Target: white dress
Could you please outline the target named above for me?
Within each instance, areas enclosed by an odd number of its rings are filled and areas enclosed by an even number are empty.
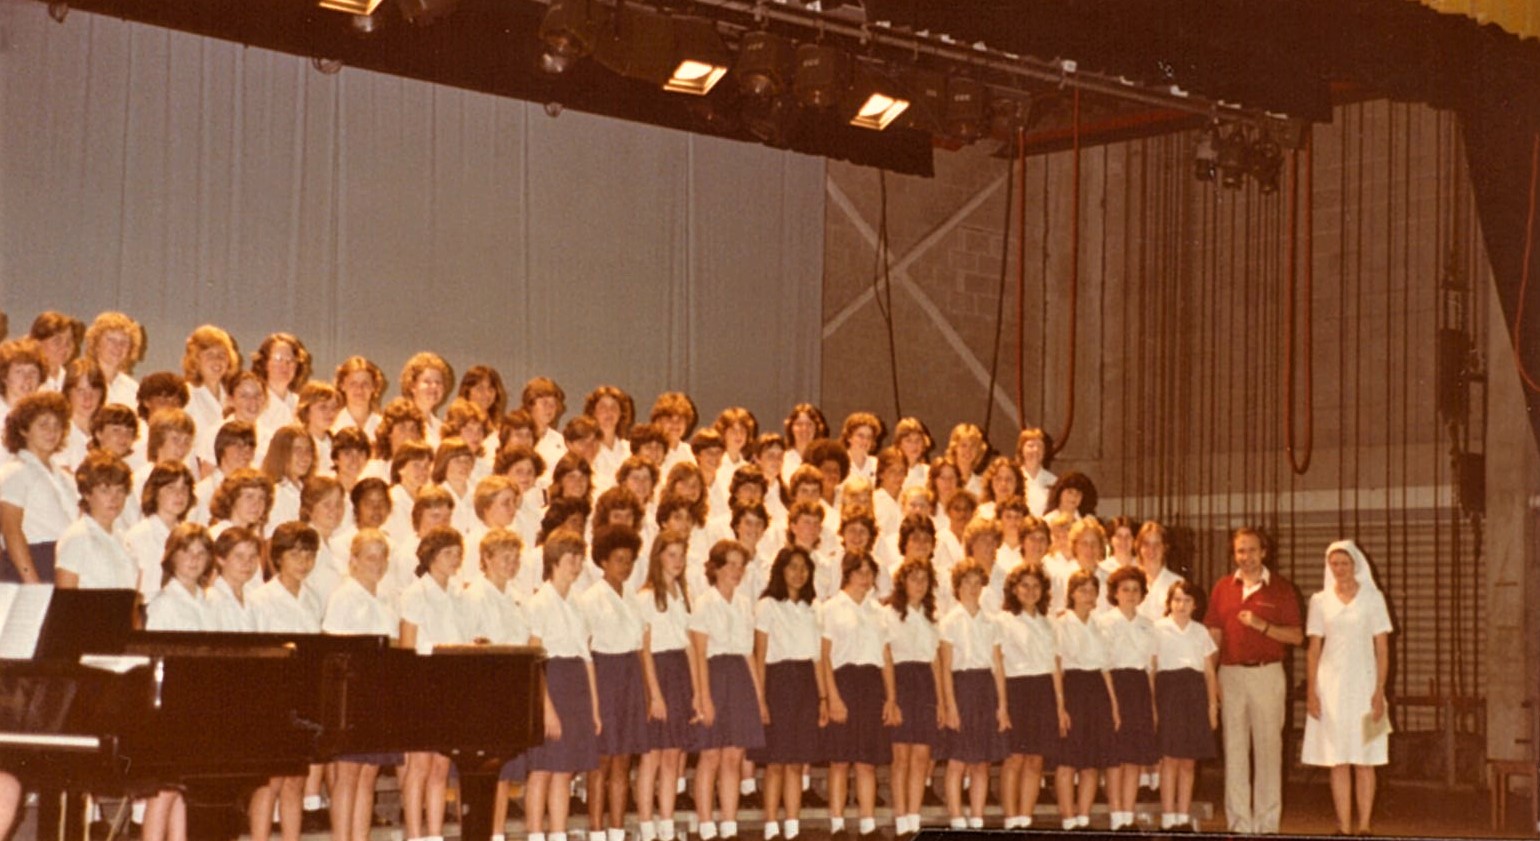
[[[1365,745],[1362,738],[1364,716],[1370,711],[1376,680],[1374,636],[1393,630],[1384,598],[1379,591],[1362,587],[1350,603],[1344,605],[1332,589],[1314,593],[1309,604],[1306,634],[1324,639],[1317,675],[1317,689],[1321,704],[1321,718],[1306,718],[1301,762],[1308,765],[1329,766],[1341,764],[1386,765],[1388,736],[1382,735]]]

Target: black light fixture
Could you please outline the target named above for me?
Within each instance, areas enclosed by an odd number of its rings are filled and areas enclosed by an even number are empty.
[[[766,31],[751,31],[744,34],[739,45],[739,53],[734,72],[739,81],[740,90],[745,94],[756,97],[777,97],[790,89],[794,75],[796,56],[796,47],[790,40]]]
[[[806,106],[816,108],[827,108],[837,103],[847,87],[847,55],[837,48],[818,43],[801,44],[797,49],[794,82],[794,92],[799,102]]]
[[[663,83],[664,90],[701,96],[708,94],[730,69],[731,57],[718,34],[714,21],[697,17],[677,17],[672,19],[674,40],[674,65],[669,76]]]
[[[1249,160],[1252,177],[1256,180],[1261,194],[1275,194],[1279,188],[1283,157],[1280,147],[1271,138],[1262,138],[1250,149]]]
[[[956,140],[970,143],[982,136],[987,118],[987,93],[984,85],[977,80],[964,76],[953,76],[947,79],[947,100],[944,121],[945,133]]]
[[[1219,170],[1221,183],[1225,188],[1237,190],[1242,188],[1248,169],[1249,143],[1243,127],[1237,124],[1226,134],[1221,137],[1217,152],[1217,165]]]
[[[848,94],[850,125],[879,131],[884,130],[903,114],[911,105],[908,94],[902,90],[899,84],[877,67],[863,63],[857,63],[853,73],[853,82]]]
[[[997,90],[992,92],[988,103],[989,119],[989,135],[999,140],[1014,141],[1018,132],[1027,129],[1031,122],[1032,100],[1028,94],[1015,92],[1005,93]]]
[[[1217,124],[1209,124],[1200,135],[1194,156],[1194,178],[1201,182],[1212,182],[1216,180],[1218,173],[1218,148],[1220,140]]]
[[[539,36],[546,47],[539,66],[546,72],[556,74],[565,72],[572,64],[594,52],[601,32],[609,18],[608,8],[593,0],[552,0],[539,30]]]
[[[672,74],[677,65],[673,57],[674,41],[672,21],[669,17],[652,10],[636,6],[622,5],[617,9],[613,30],[597,41],[593,54],[594,60],[617,74],[661,86]]]
[[[740,107],[740,117],[745,130],[767,145],[778,148],[787,148],[802,112],[790,94],[776,97],[754,97],[742,99]]]
[[[911,105],[902,118],[903,124],[932,134],[941,134],[944,129],[944,121],[947,108],[947,77],[942,73],[913,66],[903,73],[902,80],[905,90],[909,93]]]

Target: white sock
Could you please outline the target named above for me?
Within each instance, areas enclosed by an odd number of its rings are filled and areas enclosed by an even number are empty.
[[[506,833],[495,833],[490,836],[490,841],[506,841]]]
[[[811,787],[811,777],[809,773],[804,772],[801,776],[801,786],[803,791],[808,791]]]
[[[1017,828],[1017,818],[1013,816],[1004,817],[1003,828],[1009,830]]]
[[[640,841],[656,841],[657,837],[657,828],[655,823],[650,820],[641,820],[638,825]],[[498,839],[493,840],[498,841]]]
[[[737,823],[734,819],[733,821],[723,821],[720,825],[720,833],[723,838],[733,838],[737,836],[738,832],[738,827]]]
[[[323,808],[322,797],[318,794],[313,795],[304,795],[302,807],[304,811],[316,811]]]
[[[530,832],[527,836],[528,841],[547,841],[545,834],[540,832]]]
[[[568,841],[568,836],[566,832],[550,832],[548,836],[549,841]]]
[[[1176,814],[1163,812],[1161,815],[1160,828],[1163,829],[1170,829],[1174,825],[1175,815]]]
[[[698,831],[698,837],[703,841],[709,841],[718,837],[718,828],[715,822],[707,820],[699,822]]]
[[[967,829],[967,819],[961,816],[950,818],[949,823],[949,827],[952,829]]]
[[[1077,827],[1089,827],[1089,815],[1080,815],[1075,818]],[[561,839],[553,839],[553,841],[561,841]]]
[[[1017,828],[1023,829],[1031,827],[1033,819],[1030,815],[1028,816],[1022,816],[1018,817]]]
[[[622,828],[609,828],[606,833],[606,837],[607,841],[625,841],[625,830]]]
[[[909,817],[909,830],[913,833],[917,833],[921,830],[922,822],[921,814],[917,813],[911,813]]]
[[[876,821],[874,817],[861,817],[858,822],[858,830],[861,835],[866,835],[876,831]]]
[[[740,781],[740,794],[746,796],[754,793],[757,789],[756,780],[752,777],[746,777]]]
[[[1178,827],[1191,825],[1193,822],[1189,814],[1185,813],[1178,813],[1176,816],[1176,820],[1174,826]]]
[[[1069,817],[1062,820],[1062,826],[1065,831],[1070,831],[1075,829],[1079,825],[1076,817]]]
[[[606,841],[606,833],[602,830],[589,830],[587,833],[587,837],[588,841]]]
[[[676,782],[676,794],[684,794],[686,790],[686,777],[682,772]]]
[[[147,801],[144,799],[137,799],[133,801],[130,812],[132,823],[139,824],[143,823],[147,808]]]
[[[656,821],[656,835],[659,841],[673,841],[676,837],[676,830],[675,825],[672,819],[658,818]]]
[[[830,817],[830,830],[831,834],[841,832],[845,829],[845,821],[843,817]]]
[[[780,836],[780,827],[777,821],[766,821],[763,827],[763,834],[765,841],[769,841]]]
[[[784,824],[785,834],[785,838],[789,841],[798,837],[800,830],[800,823],[799,819],[787,819]]]
[[[967,827],[971,829],[982,829],[984,825],[984,819],[980,816],[972,816],[967,819]]]
[[[1109,830],[1116,831],[1123,826],[1122,819],[1122,811],[1109,811]]]

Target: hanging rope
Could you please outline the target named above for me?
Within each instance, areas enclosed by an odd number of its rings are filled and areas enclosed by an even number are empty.
[[[1073,166],[1070,271],[1070,295],[1068,327],[1069,356],[1066,387],[1067,391],[1067,404],[1065,425],[1061,434],[1053,439],[1053,454],[1057,455],[1065,447],[1073,429],[1075,417],[1075,383],[1077,358],[1079,261],[1081,196],[1080,89],[1076,87],[1073,94],[1072,124]]]
[[[1536,207],[1536,187],[1537,177],[1540,173],[1540,133],[1536,133],[1532,143],[1531,171],[1526,222],[1520,289],[1514,325],[1511,331],[1515,363],[1523,382],[1531,390],[1540,392],[1540,386],[1528,371],[1521,354],[1522,327],[1527,290],[1529,284],[1534,236],[1534,223]]]
[[[1019,131],[1015,157],[1007,159],[1006,195],[1004,204],[1005,214],[1001,229],[1002,245],[996,306],[994,339],[992,344],[993,350],[989,382],[985,394],[986,406],[983,436],[986,443],[990,440],[995,390],[998,377],[1001,338],[1003,334],[1004,298],[1010,260],[1010,243],[1011,223],[1015,194],[1014,167],[1018,161],[1025,167],[1025,151],[1023,134]]]
[[[1302,476],[1309,470],[1313,454],[1313,321],[1312,317],[1313,283],[1313,163],[1311,152],[1311,134],[1307,132],[1304,148],[1291,156],[1286,197],[1288,205],[1287,290],[1285,301],[1285,364],[1284,368],[1286,453],[1293,473]],[[1305,425],[1301,443],[1296,447],[1295,410],[1296,401],[1294,342],[1297,322],[1295,313],[1297,264],[1303,249],[1303,315],[1304,333],[1302,337],[1303,379]],[[1297,221],[1301,192],[1303,196],[1304,232],[1301,244]],[[1303,187],[1300,183],[1300,156],[1304,158]]]
[[[884,322],[888,345],[891,380],[895,417],[900,418],[904,417],[901,406],[892,296],[892,283],[890,275],[890,256],[887,219],[888,201],[885,170],[879,170],[879,185],[880,201],[877,243],[875,258],[878,264],[873,271],[873,297]]]

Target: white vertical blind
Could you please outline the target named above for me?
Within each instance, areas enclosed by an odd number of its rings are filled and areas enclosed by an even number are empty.
[[[680,387],[695,396],[705,414],[738,403],[771,420],[819,392],[824,166],[820,159],[567,111],[553,120],[539,106],[352,69],[321,75],[305,59],[76,12],[57,25],[40,2],[0,0],[0,303],[20,333],[41,308],[61,309],[88,320],[99,310],[121,308],[146,324],[150,353],[138,371],[176,367],[185,335],[202,321],[225,325],[248,353],[271,330],[291,330],[307,342],[323,375],[348,353],[367,354],[391,373],[416,349],[436,349],[460,371],[474,363],[494,364],[513,388],[536,373],[555,377],[575,399],[601,381],[622,386],[645,408],[658,391]]]

